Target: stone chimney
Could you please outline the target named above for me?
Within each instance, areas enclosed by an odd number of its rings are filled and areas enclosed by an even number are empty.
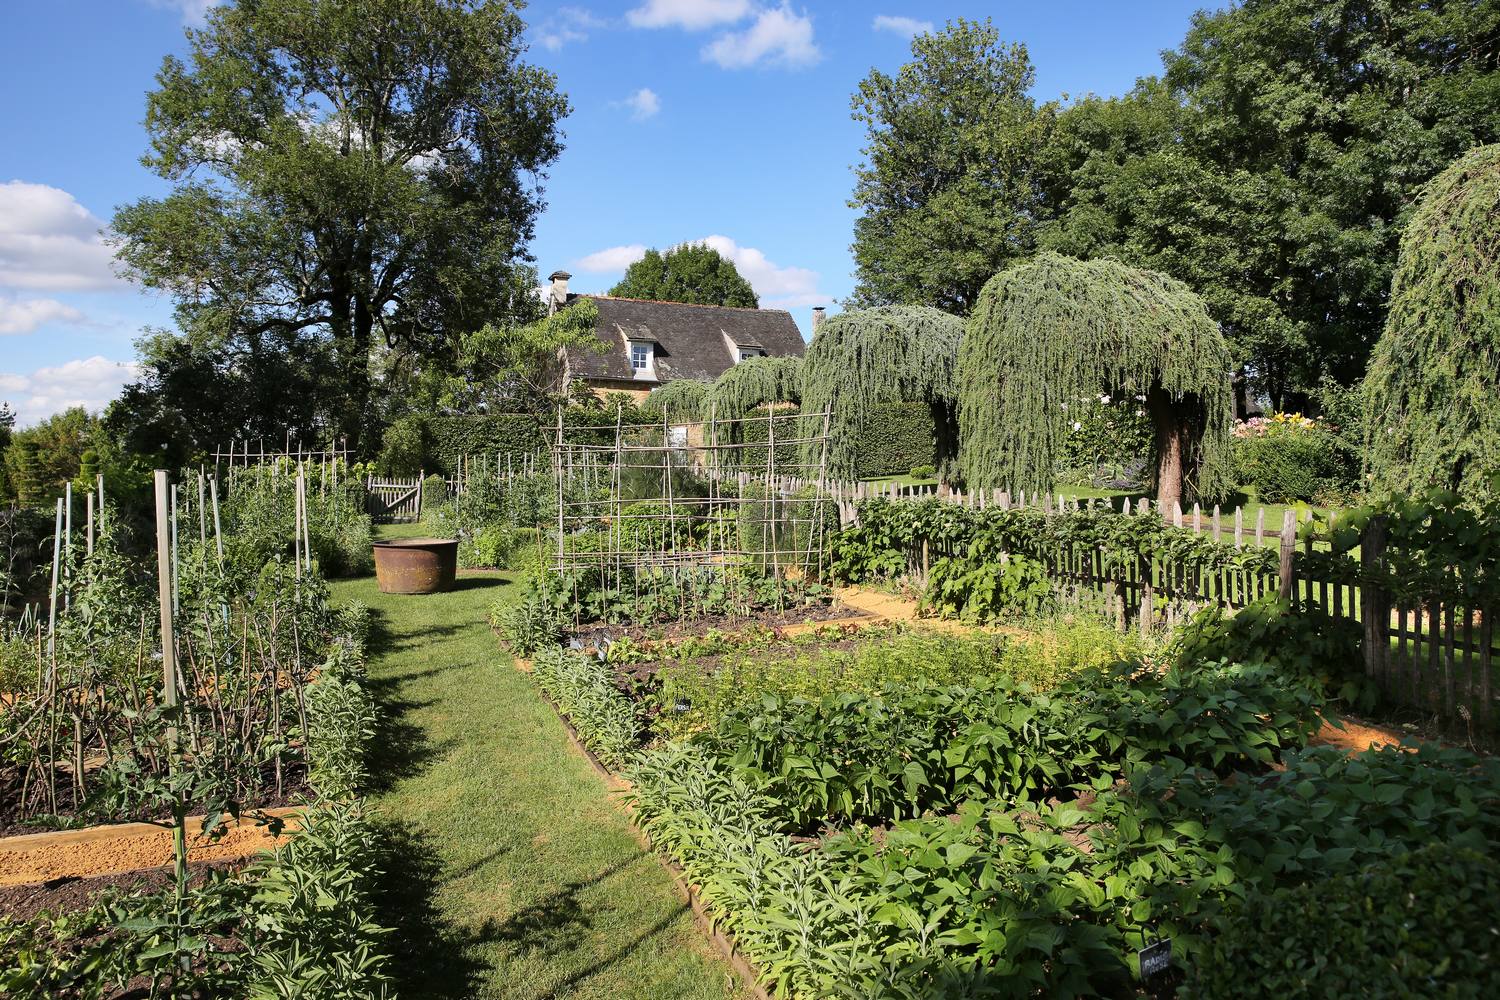
[[[826,307],[820,306],[812,308],[812,331],[815,336],[826,318]]]
[[[569,293],[568,284],[571,274],[565,271],[559,270],[553,272],[549,277],[551,285],[548,297],[549,315],[554,313],[567,303]]]

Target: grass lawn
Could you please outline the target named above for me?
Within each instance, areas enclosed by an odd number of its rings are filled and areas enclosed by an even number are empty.
[[[428,596],[381,595],[372,578],[333,583],[336,601],[361,600],[376,612],[369,673],[386,715],[374,747],[372,801],[389,844],[377,919],[396,930],[392,941],[398,990],[403,996],[442,998],[719,998],[740,996],[728,967],[716,958],[656,859],[642,850],[600,779],[569,745],[561,724],[525,676],[517,672],[487,626],[487,608],[516,586],[508,574],[466,574],[451,593]],[[384,537],[420,535],[412,525],[377,530]]]

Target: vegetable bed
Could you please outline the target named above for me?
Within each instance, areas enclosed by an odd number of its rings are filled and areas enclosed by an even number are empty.
[[[649,685],[622,684],[617,664],[553,646],[537,652],[534,677],[601,761],[628,778],[636,819],[656,846],[681,866],[704,904],[753,962],[763,983],[780,995],[803,997],[1242,995],[1262,988],[1230,971],[1243,964],[1277,996],[1434,994],[1486,996],[1500,989],[1493,959],[1500,933],[1500,897],[1465,887],[1490,885],[1500,828],[1500,765],[1486,757],[1429,744],[1348,754],[1307,742],[1334,710],[1343,686],[1317,670],[1315,629],[1266,625],[1285,611],[1271,606],[1238,632],[1277,637],[1276,646],[1258,649],[1234,629],[1200,627],[1167,652],[1107,647],[1096,658],[1026,655],[1015,640],[895,632],[866,643],[716,652],[710,669],[691,656],[656,665]],[[1407,882],[1454,894],[1464,909],[1443,919],[1430,900],[1405,900],[1396,889]],[[1282,910],[1318,913],[1322,945],[1274,918]]]

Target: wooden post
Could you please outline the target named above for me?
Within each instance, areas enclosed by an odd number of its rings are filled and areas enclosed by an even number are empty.
[[[1280,537],[1279,597],[1296,606],[1296,597],[1293,567],[1294,563],[1296,537],[1295,514],[1291,509],[1284,512],[1282,529]]]
[[[86,556],[92,556],[94,545],[95,519],[95,496],[93,491],[89,490],[86,494]]]
[[[1138,626],[1142,637],[1149,637],[1154,614],[1154,587],[1152,577],[1152,562],[1144,557],[1137,557],[1137,571],[1139,579],[1139,593]],[[1148,516],[1150,512],[1150,501],[1142,497],[1138,506],[1138,516]]]
[[[177,514],[178,488],[176,484],[172,484],[170,488],[170,534],[171,556],[171,572],[170,577],[172,600],[172,608],[174,616],[178,609],[178,533]]]
[[[48,631],[48,652],[51,657],[55,650],[55,629],[60,572],[62,539],[64,515],[63,508],[64,502],[62,498],[57,498],[56,507],[53,554],[52,563]]]
[[[1389,645],[1390,609],[1389,596],[1378,582],[1384,577],[1387,534],[1387,518],[1382,515],[1371,519],[1362,534],[1360,555],[1367,577],[1361,588],[1361,615],[1364,629],[1363,648],[1366,675],[1383,689],[1389,678]]]
[[[223,560],[223,546],[219,504],[216,478],[211,480],[209,484],[212,504],[217,556],[221,567]]]
[[[177,680],[175,658],[175,641],[173,627],[173,595],[170,539],[171,519],[169,500],[168,471],[159,469],[154,471],[158,589],[162,650],[164,704],[169,707],[177,705]],[[169,741],[175,739],[175,726],[169,729]]]

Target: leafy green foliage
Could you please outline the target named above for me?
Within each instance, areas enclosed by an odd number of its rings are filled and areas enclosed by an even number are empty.
[[[1495,246],[1497,227],[1492,209],[1500,193],[1500,144],[1470,151],[1431,182],[1405,230],[1391,291],[1391,304],[1385,331],[1374,350],[1367,379],[1366,463],[1377,487],[1402,492],[1433,486],[1491,497],[1500,493],[1495,484],[1500,468],[1494,454],[1500,445],[1500,422],[1489,402],[1500,388],[1494,367],[1484,361],[1500,344],[1500,255]]]
[[[1233,444],[1234,464],[1239,485],[1252,491],[1260,502],[1275,504],[1337,500],[1346,498],[1357,488],[1358,460],[1333,433],[1322,427],[1270,422],[1263,433],[1235,437]]]
[[[276,464],[237,469],[223,500],[222,514],[226,559],[233,565],[258,567],[279,557],[290,562],[296,547],[294,541],[296,469],[288,460]],[[324,575],[331,577],[355,575],[369,571],[373,561],[370,517],[364,513],[364,485],[340,462],[338,472],[309,464],[305,469],[307,497],[307,525],[313,556]]]
[[[961,315],[973,308],[982,286],[993,274],[1033,251],[1037,222],[1044,212],[1037,150],[1047,144],[1056,108],[1037,104],[1030,94],[1036,76],[1025,45],[1003,43],[992,23],[958,19],[941,29],[912,39],[912,58],[893,75],[872,69],[851,100],[853,118],[865,127],[864,162],[855,167],[856,181],[850,204],[857,212],[853,249],[858,281],[854,299],[860,305],[902,304],[928,305]]]
[[[1222,334],[1193,291],[1169,276],[1108,260],[1082,261],[1045,252],[1027,263],[995,275],[986,285],[967,322],[958,360],[960,467],[969,486],[1038,492],[1052,489],[1056,465],[1073,422],[1066,408],[1067,401],[1113,394],[1144,396],[1156,426],[1158,499],[1169,506],[1184,494],[1213,496],[1224,484],[1220,482],[1233,414],[1229,353]]]
[[[1102,666],[1137,652],[1139,640],[1133,633],[1123,635],[1103,623],[1081,616],[1048,621],[1045,628],[1027,636],[961,635],[925,630],[861,633],[861,640],[850,650],[818,648],[767,655],[753,643],[743,651],[699,643],[683,650],[684,663],[667,665],[659,674],[661,706],[673,709],[655,718],[654,729],[670,738],[716,729],[727,712],[753,710],[767,694],[786,702],[798,698],[814,703],[829,695],[877,693],[891,687],[978,685],[989,679],[1003,678],[1045,692],[1088,668]],[[712,671],[703,670],[692,657],[726,652],[722,662]]]
[[[1393,859],[1383,859],[1351,873],[1252,895],[1230,908],[1215,928],[1217,932],[1177,995],[1203,999],[1242,996],[1246,982],[1280,997],[1313,999],[1347,991],[1378,998],[1409,997],[1418,983],[1426,995],[1481,997],[1500,990],[1500,976],[1494,968],[1497,932],[1500,922],[1500,865],[1490,855],[1437,843]]]
[[[612,669],[597,659],[553,646],[538,650],[533,665],[533,674],[538,684],[570,720],[584,745],[609,767],[618,767],[640,744],[642,726],[635,707],[615,686]]]
[[[563,636],[568,619],[555,599],[533,587],[519,602],[498,602],[490,611],[491,624],[515,654],[524,657],[530,657],[543,648],[556,645]]]
[[[827,467],[830,474],[839,479],[856,479],[863,468],[882,467],[880,474],[902,471],[937,454],[940,462],[950,461],[956,451],[954,407],[956,392],[954,378],[963,326],[959,319],[934,309],[904,305],[842,312],[824,323],[808,348],[802,366],[802,402],[804,411],[815,416],[830,411]],[[923,404],[931,424],[933,412],[941,413],[942,434],[914,444],[905,452],[866,456],[867,441],[890,441],[895,429],[876,434],[890,414],[880,408],[899,403]],[[804,446],[803,462],[814,468],[822,459],[822,446],[812,442]]]
[[[962,558],[942,558],[932,565],[922,607],[941,616],[975,622],[986,622],[1005,617],[1036,617],[1048,609],[1053,601],[1052,589],[1043,566],[1038,562],[1023,556],[1002,556],[992,558],[983,553],[975,552]]]
[[[610,296],[705,305],[758,308],[758,298],[749,283],[740,274],[733,261],[723,256],[708,243],[686,243],[661,251],[649,248],[640,260],[630,264],[620,282],[610,289]]]

